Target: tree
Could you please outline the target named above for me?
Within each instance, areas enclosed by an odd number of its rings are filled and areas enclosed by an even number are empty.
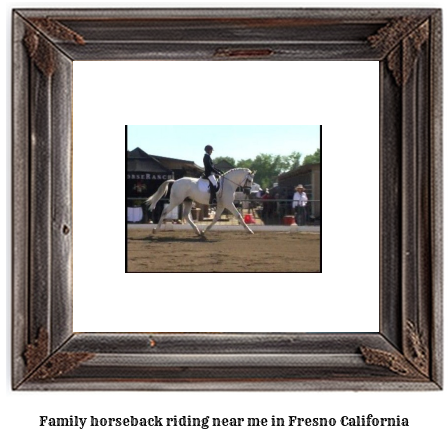
[[[272,187],[278,176],[281,173],[291,170],[299,165],[301,154],[297,152],[293,152],[292,154],[286,156],[269,154],[259,154],[253,160],[249,159],[241,160],[237,162],[237,167],[245,167],[257,171],[255,178],[256,182],[264,188]]]
[[[253,160],[251,159],[241,159],[243,160],[239,160],[236,164],[236,166],[242,168],[246,168],[253,169]]]
[[[320,147],[315,152],[314,154],[305,156],[304,160],[303,161],[303,165],[309,164],[313,164],[320,163],[321,161]]]
[[[274,181],[278,174],[279,165],[281,159],[279,155],[275,156],[271,154],[261,154],[256,156],[256,157],[253,161],[251,169],[257,171],[255,179],[263,188],[267,188],[272,186]]]
[[[291,154],[287,156],[287,160],[288,168],[286,171],[289,171],[297,168],[300,166],[300,162],[302,155],[300,152],[292,152]]]
[[[214,158],[214,162],[218,163],[222,160],[226,160],[235,167],[246,168],[258,171],[254,180],[264,188],[271,188],[276,181],[279,174],[292,170],[300,166],[300,162],[302,155],[300,152],[293,152],[288,155],[260,154],[253,159],[243,159],[236,161],[233,158],[222,156]]]
[[[236,163],[234,158],[226,156],[219,156],[213,158],[214,163],[218,163],[224,160],[228,162],[234,167],[236,167]]]

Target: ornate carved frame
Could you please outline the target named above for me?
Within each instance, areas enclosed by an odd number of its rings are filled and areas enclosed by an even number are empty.
[[[429,9],[234,9],[46,10],[14,10],[13,16],[13,389],[32,390],[73,389],[180,390],[426,390],[442,388],[442,61],[441,10]],[[72,204],[71,200],[72,106],[72,60],[183,59],[224,61],[260,59],[268,61],[297,60],[377,60],[380,67],[380,203],[380,329],[379,333],[243,333],[109,333],[72,333]]]

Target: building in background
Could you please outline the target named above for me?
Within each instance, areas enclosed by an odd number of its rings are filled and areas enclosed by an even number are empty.
[[[126,197],[128,200],[128,204],[132,204],[133,200],[140,198],[146,198],[153,194],[164,181],[174,178],[174,172],[152,157],[139,148],[137,148],[127,153],[126,172]]]
[[[149,221],[147,209],[141,207],[142,202],[157,191],[157,190],[164,181],[171,179],[179,179],[183,177],[199,177],[203,171],[203,168],[199,167],[192,161],[182,160],[173,158],[157,156],[148,154],[138,147],[127,152],[126,167],[126,204],[128,208],[128,220],[133,218],[140,219],[132,222],[145,222]],[[163,207],[163,202],[160,202],[157,206],[152,220],[157,221]],[[169,198],[169,191],[166,197]]]
[[[304,187],[309,201],[309,214],[316,219],[320,220],[321,216],[321,163],[309,164],[299,167],[288,172],[283,173],[278,176],[278,185],[275,192],[279,193],[281,198],[288,199],[292,199],[295,187],[301,183]]]
[[[179,179],[183,177],[199,177],[204,169],[198,166],[194,162],[173,158],[157,156],[148,154],[139,148],[135,148],[134,150],[127,152],[126,173],[126,198],[138,198],[147,197],[153,194],[163,182],[169,179]]]

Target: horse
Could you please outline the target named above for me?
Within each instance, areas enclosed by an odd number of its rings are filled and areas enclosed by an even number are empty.
[[[169,204],[165,205],[159,221],[157,225],[153,230],[154,234],[158,232],[167,214],[183,202],[183,216],[198,235],[203,235],[212,228],[219,219],[225,208],[229,210],[243,226],[247,232],[254,234],[244,221],[241,215],[234,204],[235,193],[238,187],[245,189],[250,189],[256,172],[246,168],[236,168],[228,171],[220,177],[220,187],[217,193],[217,206],[216,213],[211,223],[201,232],[192,220],[191,211],[193,201],[203,204],[209,204],[209,192],[200,190],[199,185],[201,179],[186,177],[176,180],[171,179],[164,182],[154,194],[148,198],[145,202],[151,212],[154,209],[157,203],[167,192],[170,184],[172,184]]]

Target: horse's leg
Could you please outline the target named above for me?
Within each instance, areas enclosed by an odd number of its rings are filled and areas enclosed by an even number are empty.
[[[237,219],[240,223],[249,233],[254,234],[253,232],[247,225],[244,221],[241,215],[233,203],[230,205],[226,206],[226,207]]]
[[[162,213],[156,228],[153,229],[153,233],[156,234],[159,230],[167,214],[173,210],[173,209],[179,205],[180,204],[173,203],[169,202],[171,203],[165,205]]]
[[[217,206],[216,213],[213,220],[212,221],[206,228],[206,229],[202,231],[202,234],[204,234],[212,228],[213,226],[219,219],[225,208],[218,204]]]
[[[192,219],[191,213],[192,205],[192,201],[184,201],[183,216],[192,227],[198,235],[202,235],[200,231],[194,223]]]

